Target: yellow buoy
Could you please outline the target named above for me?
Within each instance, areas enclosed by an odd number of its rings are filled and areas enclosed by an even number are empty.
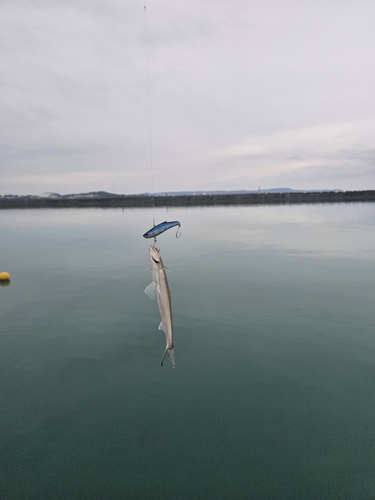
[[[10,274],[7,272],[0,272],[0,281],[10,281]]]

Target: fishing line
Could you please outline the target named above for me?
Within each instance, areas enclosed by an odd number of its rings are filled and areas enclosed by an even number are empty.
[[[165,221],[155,226],[155,201],[154,184],[153,161],[152,136],[151,106],[150,91],[149,61],[147,22],[147,13],[146,0],[144,0],[144,15],[145,37],[146,66],[147,82],[148,117],[149,125],[149,143],[150,165],[151,184],[152,196],[153,227],[143,235],[146,238],[154,238],[154,247],[156,244],[156,236],[157,236],[167,230],[178,225],[178,229],[180,228],[181,224],[179,221],[171,221],[169,222]],[[178,239],[182,233],[179,234],[177,229],[176,236]]]
[[[149,70],[148,44],[147,23],[147,15],[146,0],[144,3],[144,14],[145,36],[146,58],[147,87],[148,105],[149,132],[149,143],[150,165],[151,182],[152,196],[152,204],[153,222],[153,226],[155,226],[155,210],[154,187],[153,164],[152,137],[151,114],[150,93]]]

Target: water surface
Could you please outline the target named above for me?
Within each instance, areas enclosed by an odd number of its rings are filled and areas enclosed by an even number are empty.
[[[156,330],[160,321],[156,303],[143,294],[151,279],[148,244],[141,236],[151,226],[152,214],[149,210],[85,209],[0,211],[0,270],[8,271],[13,279],[9,287],[0,287],[0,463],[0,498],[9,499],[201,499],[255,498],[268,499],[373,499],[375,495],[375,436],[374,415],[375,339],[374,335],[375,257],[375,204],[350,204],[211,208],[156,210],[156,222],[179,219],[182,223],[180,240],[171,229],[157,241],[167,268],[172,297],[175,333],[176,370],[167,362],[159,367],[165,346],[164,332]]]

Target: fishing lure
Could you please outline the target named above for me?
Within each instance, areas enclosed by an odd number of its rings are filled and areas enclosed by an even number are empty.
[[[176,237],[179,238],[178,231],[181,225],[179,221],[171,221],[169,222],[165,221],[161,223],[160,223],[149,230],[144,234],[143,235],[144,238],[154,238],[169,229],[173,227],[178,226],[177,232],[176,233]]]

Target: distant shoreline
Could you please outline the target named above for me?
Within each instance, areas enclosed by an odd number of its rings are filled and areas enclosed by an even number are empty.
[[[251,193],[208,194],[186,195],[176,195],[154,196],[154,207],[180,207],[209,206],[268,205],[326,203],[371,202],[375,202],[375,189],[366,191],[322,192]],[[0,197],[0,209],[62,208],[147,208],[153,206],[153,197],[146,195],[126,195],[106,198],[30,198],[26,197],[10,198]]]

